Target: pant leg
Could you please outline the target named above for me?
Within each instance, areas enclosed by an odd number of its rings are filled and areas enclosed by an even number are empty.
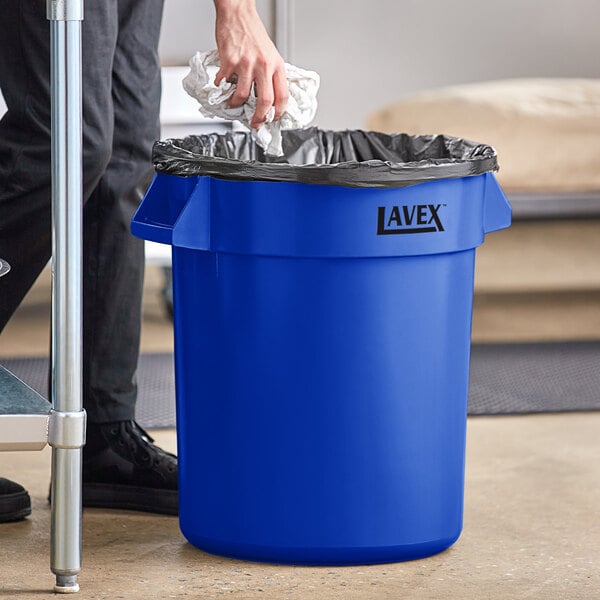
[[[50,206],[48,195],[50,171],[48,162],[49,148],[49,129],[45,101],[49,96],[46,29],[39,21],[30,2],[0,0],[0,78],[0,86],[9,110],[0,121],[0,255],[10,263],[13,269],[4,279],[0,288],[0,330],[2,329],[41,270],[48,260],[50,239],[47,224],[50,218]],[[22,235],[22,228],[27,225],[27,235]]]
[[[86,232],[84,243],[84,271],[86,283],[84,290],[85,323],[84,328],[84,375],[87,411],[90,421],[103,422],[133,418],[137,391],[136,378],[139,350],[144,262],[143,241],[133,237],[130,232],[131,217],[141,198],[142,190],[139,184],[152,172],[151,155],[152,144],[159,137],[160,69],[157,50],[162,16],[162,0],[118,0],[118,34],[114,57],[112,77],[112,95],[114,126],[112,153],[104,174],[85,208]]]
[[[142,245],[129,235],[129,220],[137,193],[135,185],[138,175],[148,171],[150,147],[156,136],[160,90],[156,52],[162,5],[153,0],[125,3],[112,0],[86,4],[83,32],[83,117],[84,200],[89,198],[84,213],[84,404],[92,422],[132,418],[136,394],[134,378],[138,352],[142,262]],[[4,326],[50,257],[50,161],[49,24],[45,18],[45,0],[0,0],[0,85],[10,110],[0,123],[0,253],[13,267],[0,290],[0,329]],[[146,61],[143,83],[150,83],[148,90],[134,79],[142,59]],[[147,120],[144,115],[146,101],[152,109]],[[115,126],[121,128],[114,140]]]
[[[2,330],[51,256],[50,125],[50,70],[49,23],[46,17],[44,0],[0,0],[0,86],[9,110],[0,121],[0,256],[7,259],[13,268],[0,285],[0,331]],[[113,0],[99,3],[105,10],[87,10],[89,20],[85,22],[84,30],[93,30],[93,40],[86,39],[83,56],[84,118],[84,199],[89,196],[98,183],[109,160],[112,141],[112,106],[111,102],[112,60],[117,37],[116,9],[111,12],[108,5],[117,3]]]

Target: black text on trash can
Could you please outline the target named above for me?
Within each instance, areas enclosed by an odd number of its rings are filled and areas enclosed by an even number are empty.
[[[428,233],[443,232],[444,228],[440,214],[441,209],[446,205],[440,204],[421,204],[409,206],[407,205],[387,207],[378,207],[377,235]]]

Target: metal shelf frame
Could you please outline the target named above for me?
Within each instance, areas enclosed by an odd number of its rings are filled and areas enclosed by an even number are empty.
[[[51,393],[52,407],[5,369],[0,369],[0,450],[40,450],[48,443],[52,448],[51,495],[51,540],[50,567],[56,578],[54,592],[71,593],[79,591],[78,576],[81,569],[82,541],[82,448],[85,442],[86,415],[82,403],[82,141],[81,35],[84,0],[47,0],[47,15],[50,25],[52,210],[52,322]],[[7,272],[4,262],[0,261],[0,271]],[[15,413],[10,410],[11,406],[20,409]]]

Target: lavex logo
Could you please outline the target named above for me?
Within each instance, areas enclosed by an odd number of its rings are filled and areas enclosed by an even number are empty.
[[[445,231],[439,213],[441,208],[446,205],[421,204],[409,206],[378,207],[378,214],[377,235],[425,233],[440,232]]]

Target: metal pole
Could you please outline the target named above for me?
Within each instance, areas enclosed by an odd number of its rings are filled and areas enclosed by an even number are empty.
[[[52,382],[51,389],[53,409],[50,419],[49,442],[52,447],[51,528],[51,568],[56,577],[55,592],[71,593],[79,590],[77,575],[81,569],[82,524],[81,487],[82,446],[84,442],[85,416],[82,406],[82,113],[81,86],[81,22],[83,18],[83,0],[47,0],[47,16],[51,23],[52,163],[52,257]]]

